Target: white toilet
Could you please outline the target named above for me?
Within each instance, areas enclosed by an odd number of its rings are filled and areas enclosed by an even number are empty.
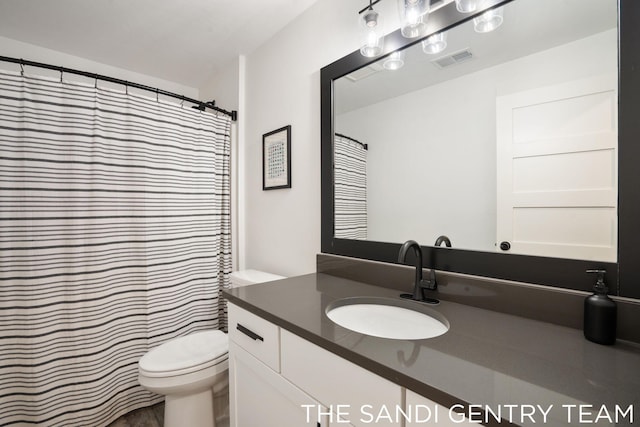
[[[217,330],[208,330],[192,333],[185,336],[173,339],[147,352],[138,363],[138,381],[142,387],[152,392],[165,395],[164,427],[215,427],[219,410],[226,412],[225,403],[228,407],[228,338],[224,332]],[[254,270],[246,270],[230,273],[231,288],[281,279],[285,277]],[[220,409],[219,400],[225,402]]]

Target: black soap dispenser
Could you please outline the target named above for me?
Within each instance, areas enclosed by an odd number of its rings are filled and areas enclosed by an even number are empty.
[[[586,273],[597,273],[597,281],[594,287],[594,294],[586,298],[584,304],[584,334],[585,338],[593,342],[606,345],[611,345],[615,343],[616,337],[617,309],[616,303],[607,295],[608,289],[605,283],[604,278],[607,270],[587,270]]]

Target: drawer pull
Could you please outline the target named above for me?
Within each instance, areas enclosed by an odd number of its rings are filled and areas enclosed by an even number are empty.
[[[259,340],[264,342],[264,338],[250,330],[242,325],[238,323],[236,329],[254,340]]]

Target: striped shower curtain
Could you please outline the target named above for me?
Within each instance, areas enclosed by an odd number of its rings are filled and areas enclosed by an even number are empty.
[[[197,330],[225,328],[224,307],[219,293],[227,286],[230,269],[230,119],[160,100],[84,84],[0,71],[0,425],[79,426],[104,426],[128,411],[161,401],[161,397],[145,391],[137,385],[137,361],[149,348]]]
[[[334,213],[334,234],[335,238],[356,239],[367,239],[367,146],[345,135],[335,134],[334,143],[334,198],[335,202]]]

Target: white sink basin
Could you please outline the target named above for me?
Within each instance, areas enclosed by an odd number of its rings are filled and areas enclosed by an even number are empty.
[[[416,302],[383,298],[366,298],[348,298],[337,301],[327,307],[326,314],[336,324],[356,332],[372,336],[392,339],[415,340],[437,337],[447,332],[449,328],[449,322],[438,312]]]

